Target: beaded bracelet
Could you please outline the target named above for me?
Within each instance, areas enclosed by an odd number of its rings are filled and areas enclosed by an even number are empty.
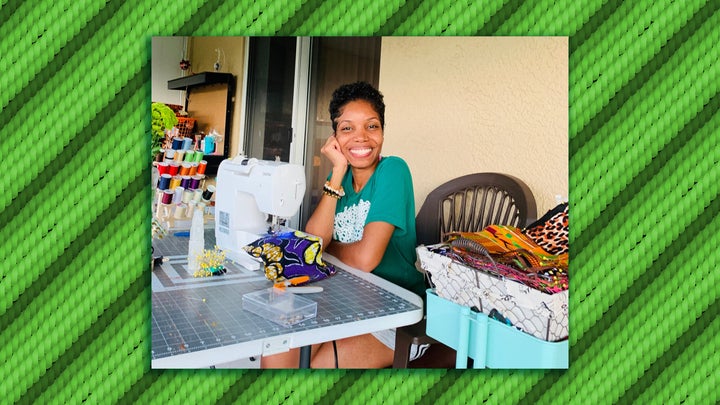
[[[334,198],[339,199],[345,195],[345,193],[341,185],[339,189],[340,190],[333,189],[330,185],[330,183],[326,181],[323,187],[323,193],[329,196]]]

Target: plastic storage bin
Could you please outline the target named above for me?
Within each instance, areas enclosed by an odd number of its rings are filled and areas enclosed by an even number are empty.
[[[550,342],[534,337],[515,328],[489,318],[484,314],[471,311],[469,307],[462,306],[438,296],[430,288],[427,292],[427,335],[456,350],[457,354],[456,368],[467,368],[467,357],[473,358],[475,368],[522,369],[568,369],[569,349],[568,341]]]
[[[243,309],[253,313],[278,324],[288,327],[306,320],[316,317],[317,313],[317,303],[311,300],[286,291],[274,288],[269,288],[242,295],[242,302]]]
[[[493,276],[456,262],[450,258],[430,251],[423,245],[416,249],[419,260],[423,269],[431,274],[435,289],[439,296],[461,305],[475,306],[488,316],[493,308],[525,332],[545,341],[560,341],[568,336],[568,302],[569,294],[568,290],[552,294],[548,294],[513,280]]]

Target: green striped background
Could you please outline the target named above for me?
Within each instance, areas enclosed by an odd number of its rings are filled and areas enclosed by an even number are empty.
[[[469,402],[508,403],[716,403],[720,383],[718,273],[720,118],[718,111],[720,16],[718,1],[636,1],[594,0],[475,2],[396,0],[383,5],[370,0],[224,2],[220,1],[114,0],[2,0],[0,4],[0,151],[4,176],[0,199],[0,402],[235,403],[460,403]],[[571,365],[568,371],[457,370],[365,371],[150,370],[149,346],[149,149],[150,45],[152,35],[557,35],[570,36],[570,175],[572,270],[571,293]]]

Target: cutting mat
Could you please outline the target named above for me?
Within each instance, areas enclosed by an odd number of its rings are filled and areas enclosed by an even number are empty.
[[[271,282],[266,279],[262,273],[249,271],[233,263],[228,263],[228,273],[221,276],[195,278],[189,270],[186,255],[188,238],[171,235],[160,240],[153,240],[154,249],[170,259],[154,269],[152,276],[152,343],[151,356],[154,360],[176,355],[194,352],[296,332],[406,312],[419,307],[365,280],[345,271],[338,271],[335,276],[312,284],[325,288],[322,293],[304,296],[318,303],[317,317],[289,327],[283,327],[242,309],[242,294],[271,287]],[[205,237],[206,246],[214,246],[214,231],[206,228]]]

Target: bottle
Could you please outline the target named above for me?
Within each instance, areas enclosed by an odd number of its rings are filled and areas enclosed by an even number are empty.
[[[200,203],[193,210],[190,232],[188,252],[188,257],[189,271],[194,272],[200,270],[200,264],[198,258],[202,253],[204,249],[204,229],[203,218],[204,204]]]

